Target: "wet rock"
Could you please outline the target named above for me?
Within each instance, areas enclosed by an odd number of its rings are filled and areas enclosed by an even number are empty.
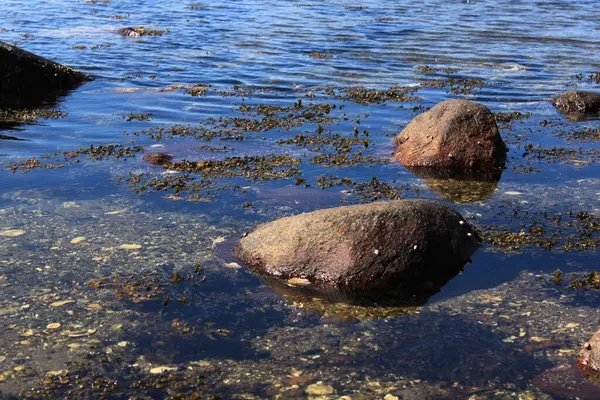
[[[581,350],[580,357],[578,360],[578,364],[581,366],[584,371],[588,373],[595,372],[600,372],[600,328],[592,337],[592,338],[583,345]]]
[[[564,114],[570,119],[578,120],[587,116],[587,115],[600,113],[600,93],[581,91],[567,91],[553,100],[553,104],[560,112]]]
[[[500,169],[505,161],[507,149],[499,133],[494,116],[484,105],[473,102],[460,100],[448,100],[438,104],[430,110],[414,118],[402,132],[395,137],[394,142],[397,146],[395,153],[395,157],[399,162],[408,167],[423,167],[475,171],[490,171]]]
[[[561,364],[538,375],[532,381],[533,385],[545,392],[557,397],[577,398],[583,400],[592,400],[600,398],[600,388],[589,382],[575,363]]]
[[[172,161],[173,157],[165,153],[156,152],[154,153],[150,153],[146,154],[143,156],[143,160],[153,165],[163,165],[171,161]]]
[[[388,289],[394,290],[400,286],[424,281],[448,279],[458,273],[478,245],[477,235],[456,211],[438,202],[429,200],[397,200],[367,204],[326,209],[285,218],[261,225],[240,240],[233,252],[251,268],[260,274],[283,280],[294,278],[304,278],[318,286],[364,291]]]
[[[118,30],[117,33],[121,35],[121,36],[130,37],[139,37],[141,36],[139,32],[138,31],[139,28],[130,27],[126,27]]]
[[[0,42],[0,89],[0,108],[35,107],[47,103],[53,103],[57,97],[76,87],[82,83],[91,80],[90,76],[77,71],[11,45]]]

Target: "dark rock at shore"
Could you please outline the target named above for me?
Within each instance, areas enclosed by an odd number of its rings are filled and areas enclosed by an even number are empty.
[[[396,145],[395,158],[403,165],[409,167],[423,167],[463,171],[492,171],[501,168],[505,161],[507,149],[499,133],[497,125],[493,115],[484,105],[469,101],[459,100],[448,100],[438,104],[428,111],[415,117],[402,132],[395,137],[394,141]]]
[[[554,106],[562,113],[572,120],[578,120],[583,119],[591,115],[592,116],[600,114],[600,93],[581,91],[567,91],[554,99],[553,102]]]
[[[161,165],[161,166],[172,161],[173,157],[165,153],[156,152],[154,153],[148,153],[143,156],[143,160],[153,165]]]
[[[360,205],[331,208],[284,218],[259,226],[240,240],[233,253],[259,274],[282,280],[294,278],[307,280],[311,285],[354,291],[358,290],[365,293],[372,291],[396,290],[401,286],[414,286],[426,281],[439,281],[444,282],[460,272],[480,242],[474,229],[453,209],[439,202],[428,200],[396,200]]]
[[[75,88],[83,82],[91,80],[90,76],[74,70],[70,68],[0,41],[0,100],[0,108],[38,107],[45,104],[54,103],[58,97]]]

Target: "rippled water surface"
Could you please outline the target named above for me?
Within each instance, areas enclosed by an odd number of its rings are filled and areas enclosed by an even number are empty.
[[[0,395],[35,398],[264,398],[426,399],[431,398],[600,398],[596,389],[583,381],[567,383],[560,375],[552,383],[535,377],[554,366],[573,362],[580,346],[599,327],[598,291],[569,288],[570,281],[597,269],[600,185],[599,118],[570,121],[554,109],[550,98],[571,89],[599,91],[600,35],[597,1],[314,1],[265,1],[1,0],[0,5],[0,39],[92,75],[95,79],[45,107],[54,116],[21,123],[1,123],[0,139]],[[438,199],[451,205],[483,231],[485,243],[462,272],[420,307],[362,307],[303,296],[288,286],[264,282],[231,259],[231,247],[242,234],[260,223],[296,213],[345,204],[414,197]],[[474,182],[415,175],[392,160],[392,139],[416,115],[447,98],[480,101],[496,114],[501,133],[511,152],[500,180]],[[176,161],[212,161],[216,167],[201,173],[169,171],[141,160],[143,155],[155,151],[167,152]],[[162,35],[124,38],[115,32],[125,26],[143,26]],[[374,97],[371,89],[388,90],[397,97]]]

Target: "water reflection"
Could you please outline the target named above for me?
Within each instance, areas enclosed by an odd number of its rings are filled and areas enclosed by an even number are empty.
[[[466,203],[489,200],[497,189],[503,170],[498,170],[493,172],[483,173],[466,173],[447,170],[434,170],[426,168],[409,168],[411,172],[423,179],[426,184],[435,192],[444,199],[450,200],[456,203]]]

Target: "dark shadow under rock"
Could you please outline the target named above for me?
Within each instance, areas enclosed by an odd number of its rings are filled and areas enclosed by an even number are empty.
[[[43,105],[55,103],[60,96],[64,95],[84,82],[91,80],[90,76],[8,44],[0,42],[0,90],[0,108],[36,108]]]
[[[400,286],[392,290],[382,291],[348,291],[321,285],[314,285],[302,280],[282,281],[267,277],[261,277],[262,281],[291,303],[301,305],[304,310],[308,310],[327,317],[334,317],[347,320],[396,317],[414,312],[423,305],[445,285],[453,277],[448,275],[447,279],[422,282],[418,285],[410,285]]]
[[[485,173],[474,173],[425,168],[407,168],[410,172],[422,178],[429,187],[442,198],[458,203],[464,203],[489,200],[493,195],[496,190],[502,174],[502,170]]]

